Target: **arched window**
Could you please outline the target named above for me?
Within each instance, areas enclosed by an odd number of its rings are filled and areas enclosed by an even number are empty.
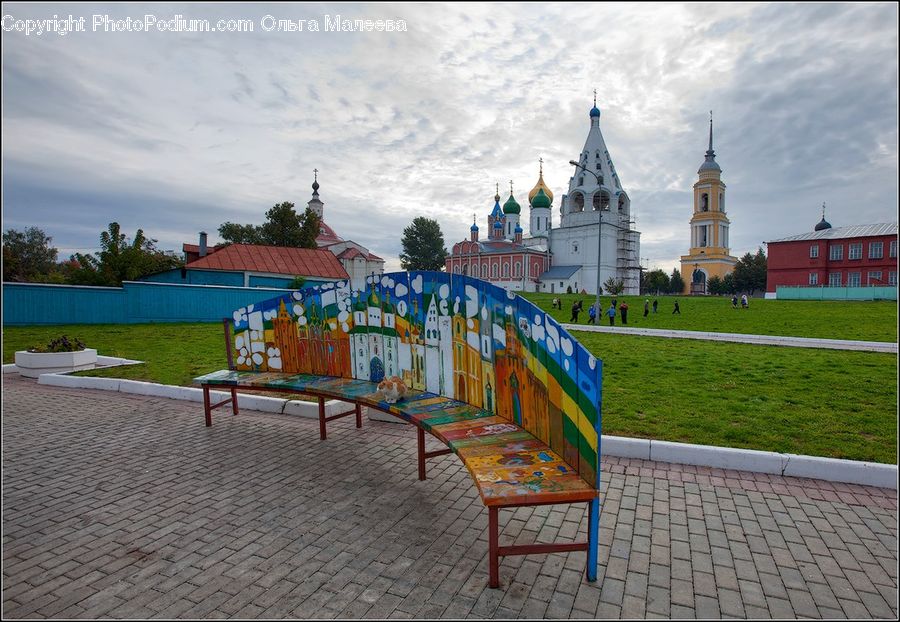
[[[495,263],[493,265],[493,278],[498,278],[499,276],[499,264]]]
[[[701,195],[700,207],[700,211],[705,212],[709,211],[709,196],[706,192]]]
[[[571,248],[572,248],[572,252],[573,254],[577,254],[579,249],[578,242],[576,241],[572,241]]]
[[[508,279],[509,275],[509,263],[504,263],[503,266],[503,277]]]
[[[718,207],[720,211],[724,213],[725,212],[724,205],[724,195],[720,191],[719,196]]]
[[[453,268],[453,272],[457,274],[459,274],[460,270],[458,265],[455,265]]]
[[[618,210],[621,212],[626,212],[627,210],[627,201],[624,194],[620,194],[619,196],[618,203]]]
[[[479,265],[477,264],[473,264],[472,269],[472,275],[476,278],[480,276]]]
[[[599,192],[594,194],[592,199],[593,207],[594,211],[603,210],[608,210],[610,206],[609,203],[610,203],[609,194],[604,189]]]
[[[576,192],[573,197],[574,210],[572,211],[578,212],[582,212],[584,209],[584,195],[579,192]]]
[[[483,262],[482,267],[482,273],[485,278],[489,277],[489,271],[488,264]]]
[[[514,266],[514,277],[519,278],[520,278],[521,274],[521,263],[517,261]]]

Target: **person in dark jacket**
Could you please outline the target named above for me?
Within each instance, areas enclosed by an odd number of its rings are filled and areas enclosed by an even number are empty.
[[[681,314],[679,304],[677,300],[675,300],[674,303],[674,308],[672,314]]]
[[[615,322],[616,308],[612,303],[607,311],[610,326],[614,326]]]
[[[621,319],[622,324],[625,325],[627,324],[627,317],[628,307],[627,303],[623,301],[619,306],[619,311]]]

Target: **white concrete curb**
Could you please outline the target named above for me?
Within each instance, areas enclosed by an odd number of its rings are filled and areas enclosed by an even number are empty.
[[[766,473],[791,477],[800,477],[894,489],[898,489],[898,466],[894,465],[751,450],[602,435],[601,440],[601,455],[639,459],[741,471]],[[115,391],[173,399],[202,402],[202,389],[111,378],[84,377],[50,373],[39,375],[38,384],[74,388],[85,388]],[[239,408],[311,418],[318,418],[318,403],[242,394],[238,398]],[[363,407],[363,412],[369,419],[394,423],[404,423],[401,419],[380,411]],[[326,404],[326,415],[330,416],[348,409],[348,403],[330,399]],[[222,391],[210,391],[213,401],[226,400],[230,393]]]
[[[896,465],[761,451],[611,436],[603,435],[601,439],[601,454],[606,456],[632,458],[732,470],[765,473],[791,477],[800,477],[894,489],[898,489],[898,466]]]
[[[639,335],[657,337],[721,341],[761,345],[866,351],[898,354],[898,343],[883,342],[811,338],[732,333],[725,333],[664,329],[634,328],[626,326],[600,326],[562,323],[562,327],[570,331],[579,331]]]

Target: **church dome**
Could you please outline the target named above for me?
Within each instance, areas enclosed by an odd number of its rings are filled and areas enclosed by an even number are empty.
[[[479,230],[479,227],[476,225],[478,224],[472,223],[474,224],[470,227],[470,231],[474,232]]]
[[[538,181],[532,190],[529,192],[528,197],[529,203],[531,203],[533,207],[536,207],[533,202],[539,191],[543,190],[543,192],[552,204],[553,196],[552,191],[548,188],[543,179],[542,173],[541,171]],[[550,207],[549,202],[548,205],[541,207]]]
[[[552,198],[548,196],[545,192],[543,188],[539,188],[538,191],[531,200],[531,208],[550,208],[551,206]]]
[[[822,219],[814,228],[815,231],[819,231],[832,228],[832,225],[825,220],[824,215]]]
[[[516,201],[511,192],[509,199],[504,203],[503,208],[503,212],[506,214],[519,214],[521,210],[520,205]]]
[[[523,231],[523,230],[520,224],[517,224],[514,230],[514,233],[522,233]]]
[[[601,113],[600,112],[599,108],[595,104],[592,109],[591,109],[589,114],[591,118],[595,117],[599,118]]]
[[[499,220],[496,220],[493,225],[493,228],[496,229],[502,229],[503,225],[502,224]]]

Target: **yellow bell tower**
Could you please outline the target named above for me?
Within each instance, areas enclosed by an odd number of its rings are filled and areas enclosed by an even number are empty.
[[[712,112],[710,113],[709,147],[704,161],[698,171],[699,179],[694,185],[694,204],[693,215],[690,221],[691,243],[689,254],[681,257],[681,274],[685,284],[684,294],[708,294],[708,280],[714,276],[723,278],[732,271],[738,259],[729,255],[729,230],[730,222],[725,213],[725,185],[721,180],[721,169],[715,159],[715,153],[713,149]]]

